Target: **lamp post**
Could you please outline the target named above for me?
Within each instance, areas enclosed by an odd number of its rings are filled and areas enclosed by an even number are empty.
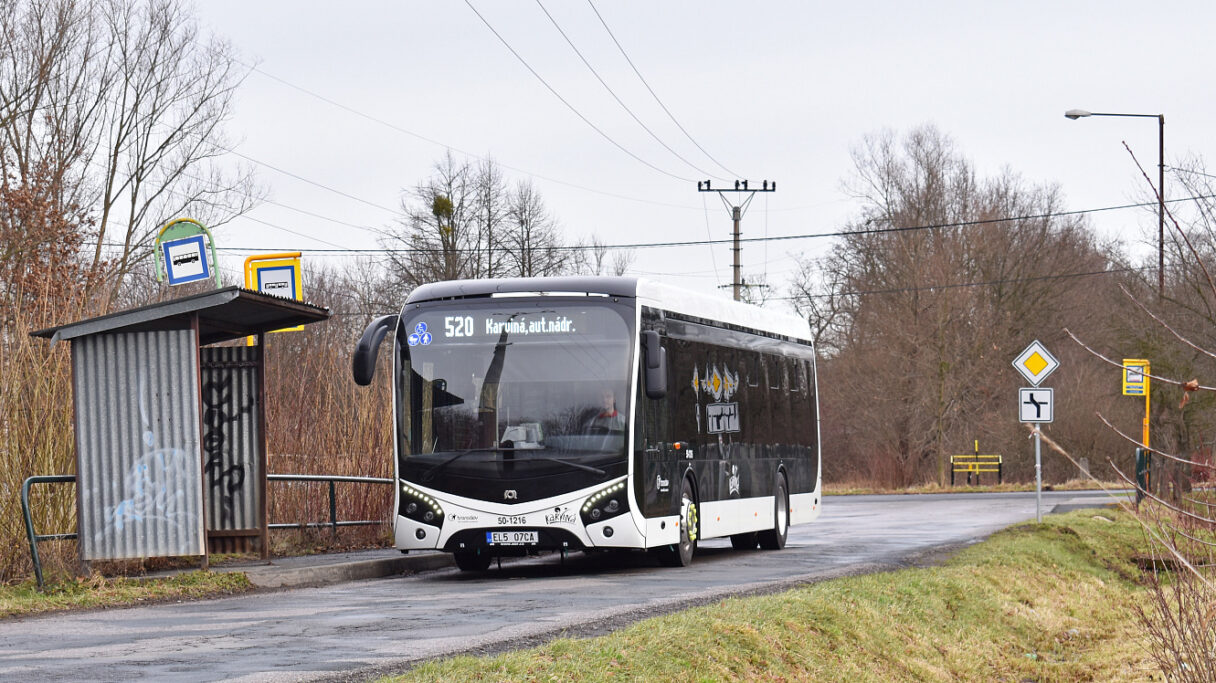
[[[1164,114],[1141,114],[1092,112],[1076,109],[1071,109],[1065,112],[1066,117],[1073,120],[1084,117],[1101,116],[1156,118],[1159,124],[1159,182],[1158,186],[1159,240],[1158,297],[1162,298],[1164,290],[1164,142]]]

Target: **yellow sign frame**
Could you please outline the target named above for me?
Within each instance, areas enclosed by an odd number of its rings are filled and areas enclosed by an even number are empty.
[[[1122,395],[1129,396],[1148,396],[1150,380],[1149,375],[1150,361],[1146,359],[1123,359],[1122,364],[1123,368],[1122,379]]]
[[[1150,361],[1146,359],[1123,359],[1122,368],[1122,393],[1126,396],[1143,396],[1145,400],[1145,409],[1142,427],[1143,448],[1149,449],[1150,429],[1150,410],[1151,406],[1150,395]],[[1129,376],[1133,380],[1129,382]]]
[[[291,270],[290,282],[293,289],[289,298],[303,302],[302,283],[301,252],[281,252],[249,256],[244,260],[244,268],[245,288],[252,291],[278,296],[270,292],[263,292],[259,286],[262,274],[266,271],[275,270]],[[304,325],[290,327],[270,331],[275,332],[298,331],[304,329]],[[253,345],[253,337],[249,337],[248,345]]]

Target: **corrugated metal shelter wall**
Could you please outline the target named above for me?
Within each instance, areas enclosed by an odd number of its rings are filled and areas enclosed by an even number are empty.
[[[258,357],[261,347],[211,347],[201,349],[202,369],[203,445],[205,482],[207,493],[207,522],[212,552],[246,552],[256,547],[257,535],[226,535],[222,532],[257,530],[261,528],[262,497],[264,493],[259,422]]]
[[[197,349],[193,330],[97,334],[72,340],[73,381],[75,398],[79,510],[78,528],[82,560],[96,560],[205,554],[204,541]]]

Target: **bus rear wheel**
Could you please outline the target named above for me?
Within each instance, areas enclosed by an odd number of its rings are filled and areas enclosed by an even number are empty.
[[[475,572],[486,571],[489,567],[491,563],[491,556],[487,553],[483,553],[476,551],[463,551],[454,553],[454,557],[456,565],[461,571],[470,572]]]
[[[699,527],[698,509],[692,482],[685,477],[681,496],[680,535],[678,544],[661,549],[659,553],[660,562],[665,566],[682,567],[687,566],[691,563],[696,550]]]
[[[789,500],[785,478],[782,474],[778,474],[776,479],[774,495],[774,529],[759,532],[758,537],[760,547],[769,550],[778,550],[785,547],[788,534],[789,522]]]

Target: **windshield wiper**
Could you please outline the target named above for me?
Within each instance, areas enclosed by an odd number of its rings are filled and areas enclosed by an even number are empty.
[[[522,448],[499,446],[492,447],[473,448],[458,452],[432,467],[424,473],[420,479],[421,482],[430,482],[433,478],[434,474],[456,460],[471,453],[482,452],[523,452],[541,450],[534,448]],[[547,456],[536,456],[522,460],[517,460],[513,462],[524,462],[542,460],[557,463],[601,476],[607,474],[604,470],[583,464]]]
[[[420,479],[421,482],[428,482],[432,479],[434,474],[456,460],[472,453],[481,452],[498,452],[504,450],[515,450],[513,449],[506,449],[499,447],[483,447],[481,448],[473,448],[458,452],[432,467],[424,473]]]
[[[562,464],[577,469],[589,472],[603,477],[606,473],[604,470],[586,465],[556,458],[544,456],[538,456],[520,461],[519,459],[515,462],[524,462],[536,460],[542,460]]]

